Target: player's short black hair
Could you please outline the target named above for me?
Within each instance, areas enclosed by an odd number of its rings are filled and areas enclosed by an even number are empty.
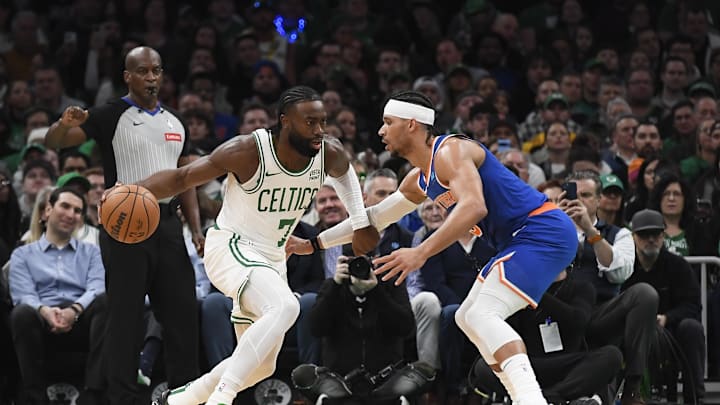
[[[280,95],[278,103],[278,118],[282,115],[287,113],[288,109],[294,105],[301,102],[316,101],[321,101],[322,99],[320,94],[312,88],[307,86],[295,86],[286,90]]]
[[[418,105],[434,110],[435,110],[434,106],[432,102],[428,97],[421,93],[417,91],[413,90],[404,90],[396,93],[390,96],[389,99],[393,99]],[[429,135],[438,135],[433,125],[421,123],[421,124],[426,126]]]

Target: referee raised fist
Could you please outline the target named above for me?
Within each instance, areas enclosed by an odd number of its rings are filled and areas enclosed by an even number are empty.
[[[85,122],[89,114],[87,110],[77,106],[71,106],[66,108],[61,117],[60,121],[63,126],[71,127],[75,127],[79,126]]]

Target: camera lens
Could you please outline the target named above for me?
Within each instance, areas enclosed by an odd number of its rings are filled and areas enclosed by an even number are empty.
[[[349,274],[354,277],[360,279],[366,280],[370,278],[370,273],[372,266],[372,264],[369,258],[365,256],[359,256],[348,259],[348,266]]]

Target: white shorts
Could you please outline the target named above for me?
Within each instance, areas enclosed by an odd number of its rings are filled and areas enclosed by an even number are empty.
[[[271,272],[278,277],[272,281],[287,284],[286,263],[284,259],[280,261],[270,259],[255,246],[250,239],[226,230],[211,228],[207,233],[205,244],[204,264],[208,278],[217,289],[233,300],[233,308],[231,319],[236,323],[247,323],[255,320],[257,315],[243,308],[242,301],[242,293],[254,272]]]

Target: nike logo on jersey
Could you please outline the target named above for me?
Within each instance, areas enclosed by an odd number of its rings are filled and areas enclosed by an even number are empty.
[[[526,227],[527,226],[522,226],[521,228],[516,230],[517,231],[512,232],[512,237],[514,237]]]
[[[280,174],[280,172],[270,173],[271,172],[266,172],[265,175],[267,177],[274,176]]]
[[[138,126],[144,124],[143,122],[134,122],[133,120],[133,126]]]

